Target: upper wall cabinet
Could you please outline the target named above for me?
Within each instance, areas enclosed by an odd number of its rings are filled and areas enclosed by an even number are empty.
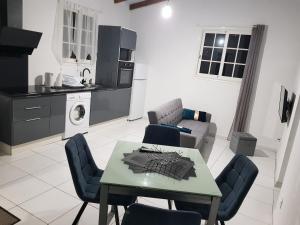
[[[133,50],[137,49],[136,48],[136,44],[137,36],[136,32],[123,28],[121,29],[121,33],[120,48],[128,49]]]

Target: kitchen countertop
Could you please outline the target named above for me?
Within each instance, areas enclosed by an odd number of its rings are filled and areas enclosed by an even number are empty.
[[[83,92],[89,91],[106,90],[112,90],[112,88],[108,88],[98,85],[93,85],[80,88],[60,87],[52,88],[41,85],[31,85],[33,86],[21,87],[6,88],[0,90],[0,94],[5,95],[11,97],[23,97],[32,96],[49,95],[62,94],[66,93]]]

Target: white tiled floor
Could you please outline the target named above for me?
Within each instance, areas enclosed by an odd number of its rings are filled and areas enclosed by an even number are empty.
[[[23,220],[17,224],[25,225],[43,225],[47,224],[56,225],[68,225],[72,222],[82,203],[78,198],[73,185],[68,167],[64,150],[65,141],[59,141],[51,144],[33,146],[29,146],[27,150],[12,156],[0,156],[0,206],[8,210]],[[225,224],[232,225],[272,225],[272,207],[274,200],[274,185],[275,153],[270,151],[259,149],[255,157],[250,157],[260,170],[259,175],[246,198],[243,204],[234,218]],[[118,120],[96,126],[90,128],[90,132],[85,135],[97,164],[102,169],[104,169],[117,140],[123,140],[140,142],[143,138],[145,126],[149,123],[144,119],[133,122],[128,122],[124,119]],[[228,142],[221,138],[217,138],[214,143],[209,159],[207,163],[214,177],[219,174],[234,155],[228,147]],[[84,225],[90,225],[97,224],[98,218],[98,204],[90,204],[85,211],[79,224]],[[139,202],[142,203],[167,208],[167,202],[161,199],[139,198]],[[209,144],[206,144],[203,150],[209,149]],[[125,211],[120,207],[120,214]]]

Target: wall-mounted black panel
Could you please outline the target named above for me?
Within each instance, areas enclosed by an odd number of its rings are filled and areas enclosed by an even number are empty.
[[[20,56],[1,56],[0,54],[0,69],[1,67],[0,74],[0,90],[5,88],[16,87],[27,87],[28,85],[28,56],[24,55]]]
[[[23,15],[23,0],[5,0],[3,1],[7,1],[7,11],[8,13],[7,26],[11,27],[20,28],[21,30],[23,23],[22,25]]]

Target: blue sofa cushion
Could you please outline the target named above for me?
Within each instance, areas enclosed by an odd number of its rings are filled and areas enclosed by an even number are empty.
[[[207,122],[206,113],[207,112],[193,110],[184,108],[182,114],[182,119],[190,120],[194,120],[203,122]]]

